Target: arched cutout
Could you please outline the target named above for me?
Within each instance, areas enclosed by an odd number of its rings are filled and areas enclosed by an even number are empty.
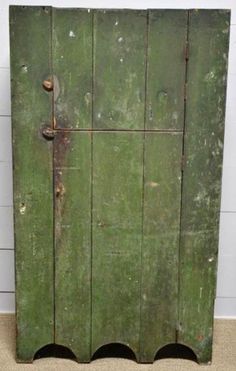
[[[53,344],[48,344],[39,349],[35,354],[33,359],[35,360],[37,359],[49,357],[66,358],[66,359],[77,360],[75,354],[68,348],[64,346],[55,344],[51,343]]]
[[[128,346],[124,344],[120,343],[110,343],[102,346],[97,349],[93,355],[92,360],[94,360],[102,358],[109,358],[107,357],[116,358],[123,358],[136,361],[136,356],[132,349]]]
[[[196,355],[192,349],[182,344],[176,343],[172,343],[164,346],[158,350],[155,356],[155,360],[158,360],[166,358],[178,358],[190,360],[195,362],[198,363],[198,360]]]

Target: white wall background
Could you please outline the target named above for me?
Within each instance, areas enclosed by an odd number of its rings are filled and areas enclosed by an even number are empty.
[[[0,312],[14,312],[14,253],[12,193],[12,175],[11,168],[12,164],[11,149],[10,84],[9,55],[8,12],[9,5],[51,5],[59,7],[114,8],[224,8],[231,9],[231,19],[230,42],[227,97],[223,177],[220,228],[219,261],[218,268],[217,296],[215,310],[215,317],[236,317],[236,0],[230,0],[104,0],[27,0],[0,0],[0,43],[1,47],[0,58]]]

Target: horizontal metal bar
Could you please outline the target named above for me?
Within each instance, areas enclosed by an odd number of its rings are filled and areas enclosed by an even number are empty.
[[[183,134],[183,130],[179,130],[175,129],[176,130],[170,129],[145,129],[147,130],[141,129],[132,129],[134,130],[128,129],[98,129],[90,128],[86,129],[82,128],[81,129],[75,128],[55,128],[54,131],[57,132],[65,131],[70,132],[106,132],[110,133],[113,132],[126,132],[130,133],[134,132],[147,133],[171,133],[175,134],[175,133],[179,134]]]

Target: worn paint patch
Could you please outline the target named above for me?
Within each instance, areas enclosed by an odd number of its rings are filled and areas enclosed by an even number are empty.
[[[69,33],[69,37],[71,38],[75,38],[76,36],[74,32],[74,31],[71,30]]]
[[[24,215],[26,211],[26,205],[23,203],[21,203],[19,209],[21,215]]]
[[[155,188],[159,186],[160,184],[156,182],[152,181],[148,182],[147,181],[147,185],[151,187],[151,188]]]

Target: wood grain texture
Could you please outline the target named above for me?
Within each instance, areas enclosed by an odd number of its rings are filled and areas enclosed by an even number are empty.
[[[93,241],[92,268],[92,354],[101,346],[108,343],[117,342],[127,345],[137,354],[139,347],[140,297],[141,244],[142,220],[142,185],[143,163],[143,139],[141,133],[94,133],[93,140]]]
[[[183,97],[184,93],[185,73],[185,56],[187,29],[187,24],[188,12],[185,10],[158,10],[149,10],[148,47],[147,82],[146,126],[149,129],[183,129],[184,117],[184,102]]]
[[[44,125],[51,125],[51,96],[42,89],[42,82],[50,71],[50,36],[51,24],[50,17],[51,9],[46,7],[10,7],[11,45],[12,107],[14,178],[15,243],[16,253],[16,303],[17,325],[17,360],[31,361],[36,351],[45,344],[54,342],[54,323],[53,310],[54,306],[53,287],[53,209],[52,180],[52,143],[47,141],[42,137],[41,130]]]
[[[140,362],[153,362],[157,350],[168,343],[174,343],[176,340],[176,325],[178,318],[178,288],[179,242],[180,211],[181,199],[181,171],[182,137],[182,133],[145,133],[144,179],[143,231],[142,262],[141,312],[140,351]]]
[[[52,37],[53,41],[52,45],[53,63],[54,87],[54,95],[55,103],[54,107],[55,115],[55,124],[56,128],[90,128],[92,124],[91,119],[92,113],[91,109],[92,101],[92,13],[85,9],[63,9],[53,8],[52,21]]]
[[[50,343],[55,343],[71,348],[79,362],[88,362],[98,348],[109,343],[121,343],[131,348],[139,362],[153,362],[156,351],[164,345],[177,342],[192,348],[201,364],[211,360],[213,308],[218,240],[218,228],[224,125],[224,114],[229,22],[229,12],[214,10],[114,10],[54,9],[46,7],[10,7],[11,29],[12,106],[14,155],[14,194],[16,249],[17,326],[17,358],[22,361],[31,361],[36,350]],[[42,81],[53,79],[53,93],[42,88]],[[48,141],[42,136],[42,128],[54,126]],[[184,52],[189,44],[189,56]]]
[[[79,361],[90,361],[90,332],[91,310],[90,306],[91,288],[91,172],[91,137],[89,132],[70,132],[57,132],[54,142],[54,164],[55,168],[54,173],[55,195],[55,343],[66,346],[73,351]]]
[[[125,129],[143,129],[144,124],[145,74],[146,35],[147,23],[146,11],[116,10],[97,10],[94,15],[94,113],[93,128],[100,128]]]
[[[179,319],[179,332],[178,341],[192,347],[198,357],[200,363],[210,362],[212,349],[212,328],[216,278],[216,268],[218,244],[221,180],[224,127],[224,116],[229,28],[229,11],[196,10],[190,12],[189,33],[189,54],[186,111],[185,152],[186,164],[183,176],[182,212],[181,219],[180,274]]]

